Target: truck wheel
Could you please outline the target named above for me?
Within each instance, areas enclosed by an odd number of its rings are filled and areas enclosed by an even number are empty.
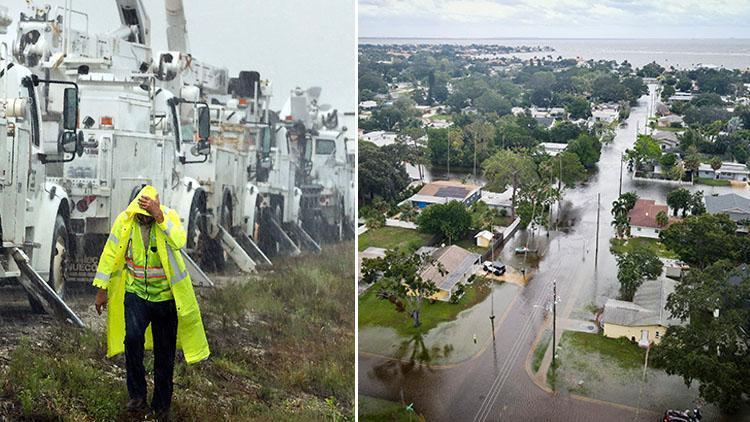
[[[69,245],[69,240],[67,227],[64,218],[59,215],[56,218],[53,233],[50,261],[50,266],[48,282],[49,286],[54,290],[61,299],[65,300],[66,287],[64,269],[65,261],[68,253]],[[29,296],[29,303],[34,313],[45,313],[44,309],[41,303],[31,296]]]

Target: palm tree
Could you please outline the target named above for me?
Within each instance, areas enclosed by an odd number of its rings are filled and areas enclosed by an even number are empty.
[[[667,214],[663,211],[659,211],[655,217],[657,225],[660,227],[664,227],[668,224],[669,220]]]

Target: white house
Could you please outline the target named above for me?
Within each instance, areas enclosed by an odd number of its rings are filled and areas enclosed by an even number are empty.
[[[556,156],[567,148],[568,144],[547,142],[543,142],[539,144],[544,148],[544,150],[547,154],[551,156]]]
[[[750,174],[745,164],[730,162],[722,162],[721,166],[718,170],[714,170],[709,164],[702,163],[699,168],[698,173],[699,177],[716,179],[742,181],[747,182]]]
[[[635,205],[628,215],[631,228],[631,236],[636,237],[642,237],[658,239],[660,231],[666,228],[678,219],[674,217],[669,217],[669,208],[665,205],[657,205],[654,200],[638,199]],[[656,222],[656,215],[663,211],[668,217],[667,225],[661,226]]]
[[[393,132],[383,131],[372,131],[362,135],[361,138],[365,140],[373,143],[379,147],[395,143],[397,134]]]

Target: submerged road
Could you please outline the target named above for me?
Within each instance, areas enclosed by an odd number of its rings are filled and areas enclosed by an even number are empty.
[[[584,185],[565,192],[561,211],[562,219],[570,223],[570,229],[553,233],[548,242],[543,234],[537,238],[544,255],[534,276],[513,303],[505,319],[496,322],[495,337],[480,353],[467,361],[453,365],[436,367],[393,360],[364,353],[359,354],[359,393],[398,402],[413,403],[416,411],[426,416],[428,421],[496,421],[500,420],[569,421],[626,421],[655,420],[664,409],[639,410],[621,405],[554,393],[534,381],[526,371],[525,363],[535,339],[549,325],[543,314],[543,308],[550,303],[552,280],[557,279],[557,291],[560,302],[557,306],[558,322],[568,318],[591,319],[581,308],[592,302],[601,306],[607,298],[617,295],[616,262],[609,250],[609,241],[613,236],[610,210],[612,202],[618,198],[621,154],[634,143],[637,127],[643,133],[653,96],[653,92],[643,97],[633,109],[625,127],[618,128],[614,142],[603,147],[597,173]],[[622,192],[636,190],[640,197],[654,199],[664,204],[666,195],[675,186],[634,182],[624,168]],[[598,263],[594,260],[597,228],[597,194],[601,194]],[[705,193],[727,192],[729,188],[702,187],[688,187],[692,190],[703,189]],[[503,259],[510,258],[514,244],[505,246]],[[525,233],[520,231],[514,240],[518,244],[523,241]],[[492,331],[489,319],[486,326],[477,328]],[[558,323],[558,339],[562,332]]]

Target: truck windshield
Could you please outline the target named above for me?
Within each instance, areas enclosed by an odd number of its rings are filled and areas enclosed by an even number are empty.
[[[328,155],[332,154],[335,150],[336,144],[334,140],[328,139],[317,139],[316,142],[315,155]]]

